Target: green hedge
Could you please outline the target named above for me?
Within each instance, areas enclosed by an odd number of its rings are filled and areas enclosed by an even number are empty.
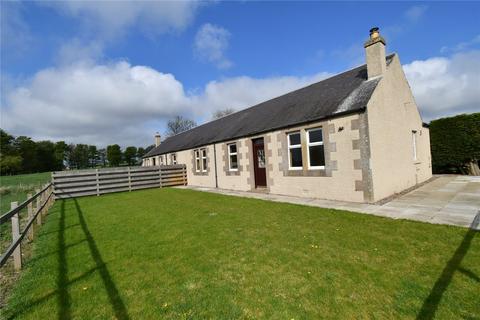
[[[471,114],[463,114],[452,117],[443,118],[431,121],[430,126],[430,133],[433,173],[452,173],[475,174],[475,165],[478,170],[478,162],[480,158],[480,113],[475,113]]]

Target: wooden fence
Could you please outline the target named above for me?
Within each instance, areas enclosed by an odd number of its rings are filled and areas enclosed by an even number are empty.
[[[95,195],[100,195],[113,192],[130,191],[149,188],[155,188],[171,186],[187,185],[186,165],[169,165],[167,166],[133,167],[111,168],[88,170],[68,171],[52,172],[52,181],[56,199]]]
[[[12,234],[11,241],[4,253],[0,257],[0,267],[4,266],[10,257],[13,256],[14,267],[17,271],[22,267],[22,253],[21,244],[26,235],[29,241],[33,241],[34,235],[34,221],[39,227],[42,223],[42,221],[48,210],[54,203],[53,187],[51,183],[46,185],[34,195],[29,194],[27,200],[18,205],[18,202],[12,202],[10,211],[0,216],[0,228],[4,224],[11,220]],[[21,216],[26,212],[28,216]]]

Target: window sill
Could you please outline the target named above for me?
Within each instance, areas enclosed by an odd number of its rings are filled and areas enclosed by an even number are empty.
[[[284,176],[299,177],[321,177],[330,176],[326,174],[328,172],[324,169],[312,169],[302,170],[304,169],[296,170],[292,170],[288,169],[290,170],[284,171]]]
[[[291,167],[287,170],[290,171],[299,171],[303,170],[303,167]]]

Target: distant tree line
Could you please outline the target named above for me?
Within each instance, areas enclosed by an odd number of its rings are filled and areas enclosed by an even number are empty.
[[[110,145],[105,148],[98,148],[94,145],[80,144],[68,144],[63,141],[54,142],[50,141],[33,141],[30,137],[22,136],[15,137],[0,129],[0,174],[5,175],[40,172],[59,171],[66,168],[73,169],[80,169],[101,167],[127,165],[131,166],[139,164],[143,155],[153,148],[153,145],[146,148],[132,146],[126,147],[124,152],[118,144]]]
[[[479,163],[480,159],[480,113],[475,113],[471,114],[463,114],[452,117],[443,118],[431,121],[430,126],[431,153],[432,155],[432,168],[434,173],[455,173],[475,175],[480,175]]]

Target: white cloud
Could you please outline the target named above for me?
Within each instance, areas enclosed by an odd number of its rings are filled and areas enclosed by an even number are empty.
[[[441,53],[458,52],[467,50],[475,47],[479,45],[480,43],[480,34],[479,34],[473,38],[469,41],[461,42],[452,47],[447,46],[443,46],[440,50]]]
[[[125,62],[120,62],[112,65],[100,65],[78,64],[66,67],[47,69],[39,72],[24,86],[18,87],[7,95],[7,106],[2,109],[2,127],[16,134],[32,135],[37,138],[64,139],[70,141],[103,144],[115,141],[123,145],[129,142],[139,142],[146,134],[144,124],[152,120],[170,117],[185,110],[189,103],[181,84],[170,74],[164,74],[145,66],[132,66]]]
[[[56,9],[63,14],[79,19],[83,23],[84,30],[102,39],[109,40],[122,36],[132,27],[137,26],[146,34],[150,36],[156,36],[165,32],[184,29],[191,22],[200,3],[193,1],[54,1],[41,3]]]
[[[213,63],[220,69],[226,69],[232,66],[232,62],[226,57],[225,52],[228,48],[229,42],[231,35],[229,31],[224,28],[207,23],[201,26],[196,35],[194,45],[195,52],[200,59]]]
[[[7,92],[6,105],[2,107],[1,127],[16,135],[27,135],[39,139],[63,140],[101,145],[118,143],[124,146],[132,144],[140,146],[150,144],[152,140],[152,133],[162,129],[160,125],[175,115],[180,114],[197,119],[210,119],[213,111],[230,107],[238,110],[298,88],[326,77],[329,74],[323,73],[307,77],[275,77],[260,79],[245,77],[232,78],[208,83],[205,88],[196,93],[187,93],[180,82],[171,74],[165,74],[146,66],[132,66],[125,61],[109,65],[96,65],[89,63],[82,63],[43,70],[34,75],[30,81]]]
[[[427,120],[460,113],[478,112],[480,104],[480,51],[469,51],[471,52],[458,53],[449,58],[441,57],[436,57],[423,60],[418,60],[408,64],[404,65],[405,72],[411,86],[418,105],[426,121]]]
[[[427,11],[428,7],[427,5],[415,5],[411,7],[405,12],[405,14],[406,18],[410,21],[412,22],[416,22],[421,18],[422,18],[426,11]]]
[[[203,108],[210,108],[210,110],[216,110],[228,108],[239,110],[267,100],[326,78],[332,75],[326,72],[304,77],[282,76],[259,79],[244,76],[209,82],[206,86],[203,93],[197,98],[199,105]]]
[[[92,41],[88,43],[84,43],[83,41],[78,38],[74,38],[68,42],[64,43],[59,49],[57,56],[59,63],[65,65],[82,61],[95,61],[103,56],[104,44],[99,41]]]

